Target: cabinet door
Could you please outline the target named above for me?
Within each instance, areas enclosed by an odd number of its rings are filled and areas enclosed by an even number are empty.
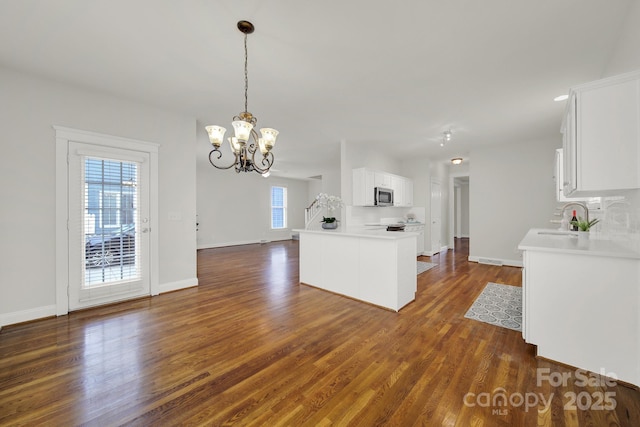
[[[565,181],[564,176],[564,162],[563,149],[556,149],[555,168],[556,197],[558,202],[581,201],[585,201],[590,200],[595,201],[599,201],[599,198],[592,198],[587,196],[579,197],[568,197],[564,195],[564,190],[563,185]]]
[[[623,190],[636,189],[640,187],[640,72],[634,72],[578,86],[572,89],[562,128],[563,138],[564,173],[563,192],[565,196],[599,196],[611,194],[618,194]]]
[[[404,179],[403,192],[403,196],[404,206],[408,206],[409,207],[413,206],[413,180],[406,178]]]
[[[391,175],[383,172],[375,172],[375,187],[380,187],[390,189],[392,184],[391,183]]]
[[[567,102],[569,102],[565,116],[563,132],[563,166],[562,183],[563,195],[569,195],[576,190],[577,186],[576,171],[576,149],[577,147],[575,121],[576,99],[575,94],[572,94]]]
[[[391,188],[394,192],[394,206],[405,206],[404,185],[403,178],[399,176],[391,176]]]
[[[640,88],[640,79],[634,79],[579,92],[577,100],[577,134],[578,140],[577,153],[577,168],[578,190],[591,191],[601,191],[639,188],[640,184],[638,169],[639,156]]]
[[[423,254],[424,250],[424,226],[420,226],[418,232],[419,230],[419,234],[416,239],[417,239],[417,256],[419,256]]]
[[[353,178],[352,185],[353,195],[352,193],[353,201],[352,199],[353,206],[374,206],[374,172],[363,168],[353,169]]]

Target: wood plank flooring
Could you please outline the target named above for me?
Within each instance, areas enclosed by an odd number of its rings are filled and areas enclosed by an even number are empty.
[[[421,259],[439,264],[418,277],[417,300],[396,313],[298,284],[298,243],[292,241],[198,251],[199,287],[75,313],[66,316],[6,327],[0,333],[0,425],[107,426],[120,425],[389,426],[640,426],[640,392],[620,385],[579,385],[574,370],[534,358],[534,347],[524,343],[520,333],[462,317],[488,281],[521,286],[520,269],[467,263],[468,241],[459,240],[454,251]],[[537,382],[538,372],[547,372],[547,378],[565,374],[568,378],[564,385],[545,380]],[[579,398],[572,407],[571,392]],[[608,401],[596,401],[607,392]],[[613,410],[602,409],[616,403]]]

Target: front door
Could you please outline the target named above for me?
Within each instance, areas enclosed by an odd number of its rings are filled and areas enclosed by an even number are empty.
[[[69,205],[68,209],[69,275],[69,309],[73,310],[99,305],[150,294],[149,265],[149,153],[77,142],[69,142]]]

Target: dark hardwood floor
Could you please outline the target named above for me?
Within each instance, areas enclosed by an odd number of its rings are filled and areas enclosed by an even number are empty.
[[[6,327],[0,333],[0,425],[199,425],[314,426],[318,425],[395,426],[640,426],[640,392],[621,385],[580,384],[574,370],[534,358],[534,347],[524,343],[521,333],[464,318],[464,314],[488,281],[521,286],[521,269],[467,263],[468,240],[458,240],[454,251],[422,259],[439,265],[419,276],[416,300],[397,313],[298,284],[298,243],[293,241],[198,251],[199,287],[75,313],[66,316]],[[565,374],[565,383],[544,380]]]

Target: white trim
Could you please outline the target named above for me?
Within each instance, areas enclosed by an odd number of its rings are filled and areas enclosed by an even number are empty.
[[[496,258],[479,256],[469,256],[467,261],[473,262],[477,262],[481,259],[484,258],[491,259],[502,262],[503,266],[518,267],[523,267],[523,262],[520,260],[512,260]]]
[[[159,227],[159,186],[158,181],[159,155],[158,155],[160,144],[156,143],[58,126],[54,125],[56,144],[56,238],[56,297],[55,314],[59,316],[69,313],[69,305],[68,288],[69,282],[68,223],[69,181],[68,172],[69,146],[70,142],[78,142],[88,144],[94,144],[99,151],[100,146],[132,151],[137,151],[149,154],[149,195],[150,205],[149,214],[151,231],[150,235],[149,268],[150,295],[156,295],[160,294],[159,275],[159,249],[158,245]]]
[[[453,197],[449,197],[449,232],[447,237],[449,238],[449,245],[454,247],[455,230],[453,226],[454,222],[454,218],[455,210]],[[454,185],[455,178],[462,177],[470,177],[470,171],[464,172],[457,172],[449,174],[449,188],[450,194],[454,194]],[[469,211],[469,215],[471,214]],[[470,187],[469,190],[470,193]]]
[[[448,246],[442,246],[439,251],[425,251],[420,254],[420,255],[429,256],[433,256],[440,253],[445,252],[446,252],[449,250]]]
[[[292,236],[288,235],[287,237],[278,238],[274,238],[269,240],[253,240],[239,241],[235,241],[216,243],[203,243],[198,245],[197,248],[198,250],[232,246],[236,246],[254,244],[259,244],[272,242],[277,241],[283,241],[292,240]]]
[[[100,145],[129,150],[134,150],[144,152],[158,152],[161,145],[157,143],[122,137],[76,129],[53,125],[53,127],[56,132],[56,138],[66,139],[67,140],[92,144]]]
[[[173,282],[161,284],[159,286],[159,292],[164,293],[198,286],[199,282],[197,277]]]
[[[1,314],[0,317],[0,328],[5,326],[44,318],[51,317],[56,315],[56,305],[50,305],[24,310]]]

